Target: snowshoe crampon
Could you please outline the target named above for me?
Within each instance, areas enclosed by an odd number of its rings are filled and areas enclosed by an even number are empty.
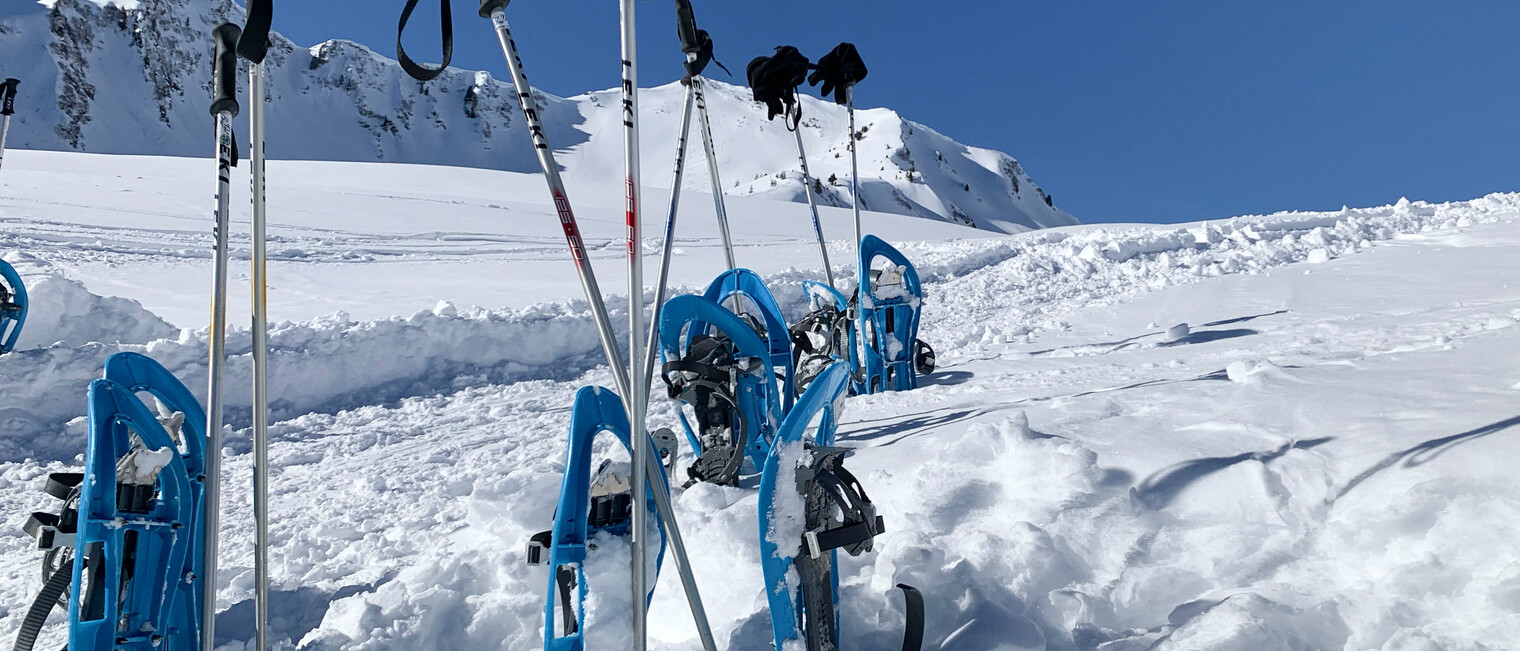
[[[612,648],[626,641],[632,632],[625,620],[632,605],[628,603],[633,500],[630,467],[606,461],[592,474],[593,445],[598,434],[610,432],[631,455],[628,419],[618,395],[600,387],[585,387],[576,394],[564,477],[553,529],[536,535],[528,542],[528,564],[549,566],[548,597],[544,613],[545,651],[579,651]],[[666,550],[665,525],[652,507],[649,513],[658,530],[659,544],[648,575],[656,578]],[[587,596],[593,592],[598,595],[594,609],[588,612]],[[655,582],[651,580],[645,602],[637,607],[647,608]]]
[[[850,376],[848,364],[836,363],[822,372],[786,418],[764,466],[760,484],[759,507],[760,549],[776,649],[806,648],[810,651],[834,650],[839,646],[838,576],[834,566],[839,548],[855,556],[872,550],[874,538],[883,531],[884,523],[856,479],[841,466],[846,451],[833,447],[841,401],[846,397]]]
[[[26,616],[15,649],[30,651],[51,608],[67,599],[70,651],[122,650],[189,651],[199,648],[201,601],[200,592],[205,413],[189,391],[163,367],[139,353],[118,353],[107,360],[104,379],[94,381],[88,389],[88,441],[84,473],[55,473],[49,477],[46,492],[64,501],[59,514],[35,513],[25,527],[47,554],[44,565],[45,587]],[[139,392],[151,394],[165,411],[158,414],[136,396]]]
[[[10,264],[0,259],[0,355],[13,350],[27,315],[29,302],[26,290],[18,274]]]
[[[667,301],[661,316],[662,376],[671,398],[690,405],[694,419],[682,409],[679,415],[696,459],[689,472],[691,479],[727,485],[735,485],[747,455],[757,468],[763,464],[782,414],[781,390],[773,370],[771,349],[762,338],[763,319],[744,319],[712,299],[687,294]],[[765,332],[785,339],[785,326]]]
[[[933,370],[933,351],[917,339],[923,290],[916,270],[903,254],[876,236],[867,234],[861,242],[859,268],[860,272],[858,300],[864,339],[859,346],[861,358],[857,364],[856,393],[871,394],[887,391],[905,391],[915,389],[921,369]]]

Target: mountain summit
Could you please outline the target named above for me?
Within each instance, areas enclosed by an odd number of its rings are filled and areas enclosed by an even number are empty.
[[[230,0],[53,0],[42,4],[16,3],[0,11],[0,61],[6,62],[5,75],[23,78],[10,144],[22,148],[126,154],[209,156],[212,120],[207,110],[210,93],[210,29],[222,21],[240,22],[244,11]],[[407,77],[396,62],[352,41],[331,40],[306,49],[274,33],[268,63],[268,151],[272,158],[396,162],[465,166],[533,173],[538,168],[512,86],[485,73],[451,68],[431,83],[419,83]],[[889,109],[858,109],[862,203],[864,209],[929,218],[1009,233],[1074,223],[1007,153],[963,145]],[[780,122],[768,122],[745,88],[711,81],[707,97],[726,194],[806,201],[792,136]],[[622,154],[616,89],[563,98],[541,93],[536,99],[567,177],[595,180],[620,178]],[[802,129],[817,192],[825,205],[850,206],[847,124],[843,107],[806,96]],[[646,183],[666,183],[670,176],[684,88],[675,82],[640,93]],[[688,190],[710,191],[707,175],[696,165],[685,179]],[[699,145],[688,154],[701,159]]]

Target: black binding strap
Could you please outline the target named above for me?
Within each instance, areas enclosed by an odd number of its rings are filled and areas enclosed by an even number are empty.
[[[447,68],[452,59],[453,43],[452,17],[449,0],[440,0],[440,12],[442,36],[442,61],[435,69],[418,64],[408,56],[402,44],[402,36],[406,26],[419,0],[407,0],[400,18],[398,28],[397,49],[398,61],[406,73],[416,80],[425,82],[436,78]],[[482,12],[486,12],[486,6],[498,4],[503,6],[507,3],[496,0],[482,3]]]
[[[875,537],[884,532],[884,522],[855,476],[842,466],[843,458],[847,450],[835,448],[816,448],[819,458],[813,467],[810,481],[821,486],[825,494],[839,511],[842,519],[820,530],[809,531],[804,534],[803,549],[811,558],[818,558],[825,552],[836,549],[843,549],[854,557],[873,549]],[[799,481],[804,479],[799,473]]]
[[[13,647],[13,651],[32,651],[51,611],[59,604],[61,596],[69,589],[72,578],[71,564],[60,568],[49,577],[42,590],[29,607]]]
[[[0,82],[0,116],[8,116],[14,114],[14,102],[20,81],[15,78],[7,78],[4,82]]]
[[[904,637],[902,651],[921,651],[924,633],[925,617],[924,598],[920,591],[913,587],[905,584],[897,584],[897,588],[902,590],[905,598],[906,616]]]
[[[263,63],[269,48],[269,38],[272,21],[272,0],[247,0],[247,16],[241,37],[238,39],[237,54],[255,65]]]

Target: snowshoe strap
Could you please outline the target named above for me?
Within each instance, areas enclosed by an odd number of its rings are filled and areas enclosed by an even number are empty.
[[[50,613],[60,602],[60,598],[70,587],[72,577],[71,564],[59,568],[48,578],[43,587],[28,609],[13,647],[13,651],[32,651]]]
[[[920,591],[911,586],[899,583],[896,587],[903,591],[905,599],[906,615],[904,637],[902,651],[921,651],[924,633],[925,617],[924,598]]]
[[[874,538],[885,531],[883,518],[877,515],[874,506],[854,475],[844,468],[842,464],[846,450],[834,448],[817,448],[820,457],[813,467],[811,481],[821,484],[825,492],[841,513],[842,520],[838,525],[804,533],[803,547],[810,557],[818,558],[825,552],[841,548],[851,555],[856,556],[872,550]]]
[[[440,0],[440,10],[442,41],[442,62],[434,69],[419,64],[408,56],[402,44],[402,36],[406,26],[419,0],[407,0],[400,18],[398,28],[397,47],[398,61],[406,73],[414,79],[424,82],[433,80],[447,68],[452,59],[453,41],[452,19],[449,0]],[[482,11],[486,5],[483,2]]]
[[[69,500],[82,483],[84,477],[83,473],[67,473],[62,472],[50,474],[43,490],[49,495],[61,500]]]
[[[816,86],[822,83],[821,94],[825,96],[833,93],[837,104],[847,104],[846,90],[866,78],[868,71],[855,46],[847,42],[840,45],[818,60],[815,71],[807,78],[810,85]]]

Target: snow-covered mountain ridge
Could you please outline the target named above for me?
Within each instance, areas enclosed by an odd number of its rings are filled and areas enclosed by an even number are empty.
[[[226,20],[241,21],[242,10],[231,0],[144,0],[128,3],[88,0],[52,0],[39,4],[18,2],[0,11],[0,72],[23,79],[9,144],[17,148],[202,157],[209,150],[210,28]],[[407,78],[396,62],[351,41],[331,40],[306,49],[275,33],[269,60],[269,155],[283,159],[406,162],[531,172],[537,167],[512,86],[485,73],[452,68],[426,85]],[[996,231],[1013,232],[1074,223],[1007,153],[963,145],[888,109],[860,110],[862,201],[866,209],[954,222]],[[779,123],[766,122],[744,88],[713,81],[707,96],[726,193],[805,201],[792,135]],[[537,100],[568,177],[613,181],[621,176],[620,114],[613,90],[563,98],[542,94]],[[847,128],[843,108],[807,97],[803,133],[820,195],[830,205],[849,206]],[[641,93],[644,177],[653,187],[669,183],[684,88],[676,82]],[[707,175],[689,172],[685,187],[709,191]]]

